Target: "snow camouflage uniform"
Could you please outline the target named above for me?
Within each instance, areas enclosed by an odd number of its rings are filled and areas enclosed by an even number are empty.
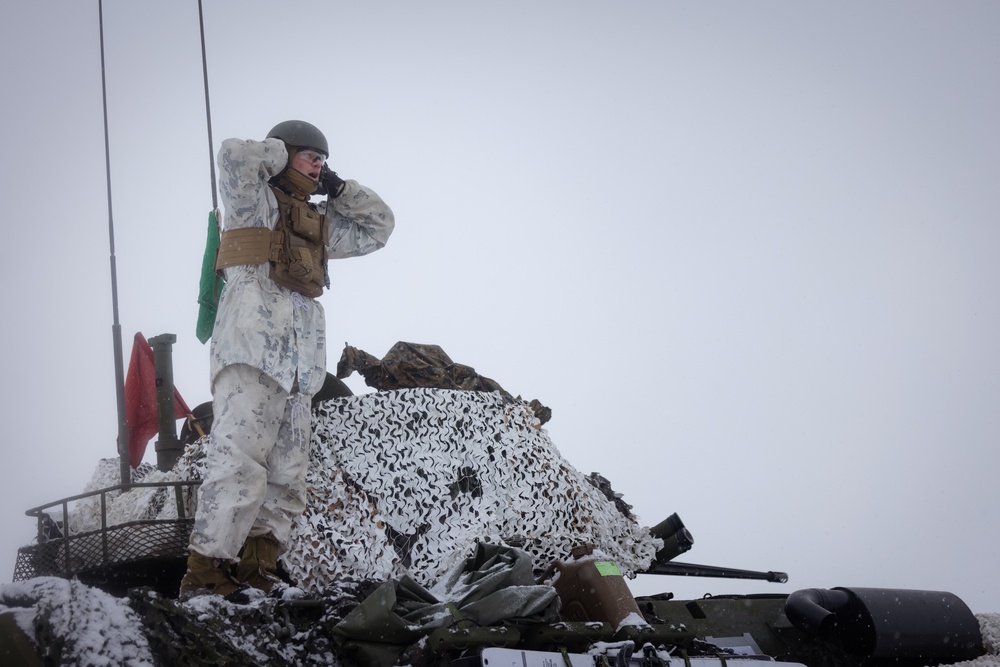
[[[234,562],[245,539],[271,535],[282,549],[288,538],[292,520],[305,509],[305,475],[309,457],[311,396],[322,387],[326,374],[325,317],[321,303],[278,285],[269,278],[269,264],[231,266],[225,270],[226,284],[218,308],[211,348],[211,376],[215,418],[207,447],[208,472],[199,492],[198,508],[190,543],[191,550],[206,557]],[[289,153],[281,139],[269,138],[262,141],[231,139],[224,141],[218,158],[226,229],[260,227],[275,228],[280,212],[268,181],[286,167]],[[365,255],[383,247],[394,228],[394,214],[376,193],[348,179],[340,195],[318,205],[329,219],[328,254],[331,259]]]

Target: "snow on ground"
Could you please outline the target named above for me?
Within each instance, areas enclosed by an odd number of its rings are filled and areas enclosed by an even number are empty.
[[[12,612],[19,627],[36,646],[46,646],[51,649],[47,656],[52,662],[66,667],[83,666],[103,667],[130,666],[153,666],[153,658],[139,618],[125,601],[76,581],[50,577],[41,577],[0,587],[0,613]]]

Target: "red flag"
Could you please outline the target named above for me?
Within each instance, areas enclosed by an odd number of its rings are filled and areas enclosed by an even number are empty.
[[[154,354],[146,339],[141,333],[136,333],[124,389],[125,397],[126,428],[128,436],[128,453],[130,466],[136,468],[141,462],[149,440],[159,429],[157,406]],[[175,387],[174,392],[175,418],[183,418],[191,411]]]

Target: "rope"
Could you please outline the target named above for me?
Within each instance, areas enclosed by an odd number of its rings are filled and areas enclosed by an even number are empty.
[[[307,402],[303,396],[297,391],[288,398],[291,404],[290,419],[292,430],[292,436],[298,446],[302,447],[306,444],[307,430],[303,426],[304,423],[308,423],[311,418],[310,409],[306,404]]]
[[[304,311],[308,311],[310,307],[311,302],[304,297],[301,293],[292,291],[290,295],[290,299],[294,307],[296,307]]]

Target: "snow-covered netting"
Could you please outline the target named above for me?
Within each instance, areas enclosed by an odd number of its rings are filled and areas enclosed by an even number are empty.
[[[153,666],[154,662],[147,639],[143,633],[141,620],[127,602],[77,581],[51,577],[40,577],[28,581],[5,585],[0,590],[0,613],[11,613],[20,630],[38,646],[50,647],[44,655],[49,663],[70,666],[109,665]],[[17,655],[12,651],[8,656],[18,664]]]
[[[562,457],[526,402],[504,400],[499,394],[431,389],[406,389],[333,400],[322,405],[314,424],[312,457],[308,480],[312,494],[306,511],[293,530],[292,543],[282,562],[303,588],[320,588],[341,576],[386,578],[398,563],[404,564],[418,582],[429,586],[453,564],[468,555],[478,540],[519,545],[533,555],[535,569],[545,569],[554,559],[567,558],[573,546],[592,542],[628,574],[647,569],[660,543],[634,521],[622,514],[606,496]]]
[[[110,492],[105,495],[105,510],[107,514],[107,525],[111,526],[140,521],[179,519],[178,509],[173,490],[163,487],[139,487],[124,493]],[[200,446],[187,449],[172,470],[164,472],[149,464],[143,464],[132,472],[132,481],[138,483],[164,483],[202,479],[205,461]],[[68,515],[70,535],[76,535],[101,528],[101,500],[98,494],[75,501]],[[119,459],[108,458],[100,460],[89,483],[85,486],[84,493],[91,493],[121,484]],[[194,517],[194,486],[183,490],[185,517]],[[55,511],[50,511],[50,516],[58,522],[62,517]]]

